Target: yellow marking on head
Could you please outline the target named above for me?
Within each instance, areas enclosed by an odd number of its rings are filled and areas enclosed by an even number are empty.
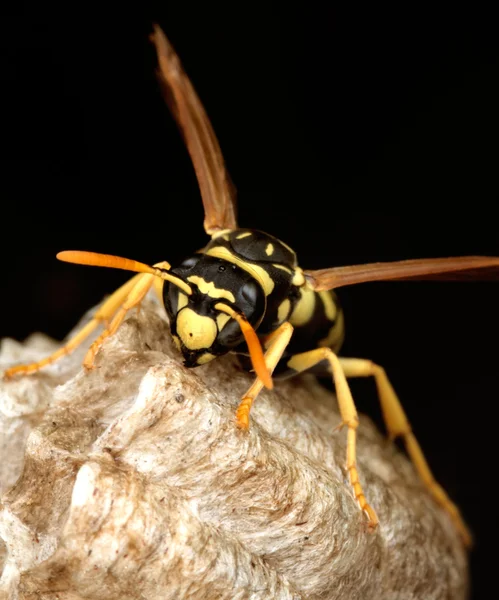
[[[278,315],[277,313],[279,323],[283,322],[288,318],[291,306],[291,303],[289,299],[286,299],[279,305],[278,310]]]
[[[217,315],[216,320],[219,332],[222,330],[226,323],[230,320],[230,316],[229,315],[224,313],[219,313],[221,314]]]
[[[262,288],[266,296],[272,293],[275,284],[265,269],[257,265],[247,262],[233,254],[226,248],[220,246],[209,249],[205,254],[219,258],[236,265],[247,272],[255,278]]]
[[[203,294],[207,294],[211,298],[224,298],[234,303],[235,303],[235,298],[233,294],[228,290],[221,288],[216,287],[213,282],[206,282],[202,277],[193,275],[187,278],[188,281],[196,285]]]
[[[328,291],[319,291],[319,295],[323,303],[326,316],[330,321],[334,321],[336,317],[337,313],[337,306],[333,300],[331,293]]]
[[[343,342],[345,333],[344,322],[344,316],[341,310],[338,315],[335,323],[330,329],[326,337],[319,341],[318,345],[332,348],[336,352],[339,350]]]
[[[193,310],[189,308],[184,308],[177,314],[176,321],[177,331],[184,345],[191,350],[198,350],[204,348],[210,348],[214,342],[218,332],[215,320],[207,316],[203,316],[198,314]]]
[[[274,263],[271,265],[276,268],[284,271],[289,274],[292,274],[292,270],[286,266]]]
[[[266,248],[265,251],[268,257],[272,255],[274,251],[274,247],[272,243],[269,243]]]
[[[178,336],[174,335],[172,335],[173,340],[176,347],[180,352],[181,349],[181,344],[180,339]]]
[[[294,326],[300,326],[305,324],[312,318],[315,308],[316,298],[316,294],[313,290],[306,288],[300,288],[301,296],[296,305],[289,319],[290,323]]]
[[[178,312],[188,304],[188,297],[184,294],[180,292],[179,291],[178,298],[178,305],[177,312]]]
[[[305,282],[305,278],[303,274],[303,270],[301,268],[297,267],[296,266],[292,282],[292,284],[298,287],[301,287]]]
[[[231,229],[223,229],[225,230],[220,230],[213,233],[211,237],[212,237],[212,240],[222,236],[225,238],[223,239],[228,239],[228,237],[224,237],[232,231]]]
[[[209,362],[215,358],[216,358],[216,356],[208,352],[206,352],[199,357],[196,362],[197,365],[201,365]]]
[[[250,232],[247,232],[240,234],[237,236],[236,235],[236,239],[242,239],[246,237],[250,236],[253,234]]]

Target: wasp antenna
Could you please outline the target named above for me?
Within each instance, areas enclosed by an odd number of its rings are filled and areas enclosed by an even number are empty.
[[[214,309],[224,312],[237,321],[243,334],[249,350],[252,364],[256,373],[267,389],[273,389],[273,384],[271,374],[266,365],[263,350],[258,337],[254,329],[243,314],[238,312],[228,305],[221,303],[217,303]]]
[[[57,254],[56,258],[64,262],[92,266],[96,266],[119,269],[136,272],[152,274],[179,287],[182,291],[188,295],[192,295],[192,290],[190,286],[180,278],[167,272],[171,267],[169,263],[165,261],[161,263],[161,268],[153,267],[141,262],[117,256],[97,253],[84,251],[62,251]]]
[[[56,258],[62,261],[77,264],[93,266],[97,266],[120,269],[130,271],[145,273],[155,274],[155,269],[149,265],[133,260],[117,256],[83,251],[62,251],[57,254]]]

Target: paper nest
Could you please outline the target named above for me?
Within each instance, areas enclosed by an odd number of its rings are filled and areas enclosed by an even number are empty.
[[[148,298],[138,313],[132,312],[116,334],[105,343],[90,373],[80,367],[87,346],[39,373],[0,384],[0,568],[0,598],[11,600],[145,599],[150,600],[376,599],[465,599],[467,592],[467,556],[451,523],[423,489],[409,462],[362,416],[358,444],[358,466],[365,493],[382,523],[374,534],[366,531],[366,522],[353,497],[345,472],[345,431],[334,432],[340,420],[334,396],[309,375],[277,383],[273,391],[263,391],[252,409],[250,432],[238,431],[233,414],[252,377],[241,370],[235,357],[227,356],[195,369],[186,369],[172,344],[167,323],[160,307]],[[37,334],[21,344],[5,339],[0,356],[0,367],[43,358],[58,345]]]

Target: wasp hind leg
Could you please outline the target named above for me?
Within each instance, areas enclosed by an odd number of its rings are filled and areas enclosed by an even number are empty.
[[[105,339],[115,333],[130,308],[138,307],[156,279],[153,275],[145,274],[137,274],[112,294],[101,306],[90,321],[65,344],[51,355],[37,362],[24,365],[17,365],[6,370],[3,376],[5,380],[18,375],[22,376],[34,373],[46,366],[71,353],[79,347],[91,333],[104,323],[106,327],[100,336],[92,344],[85,357],[83,364],[88,369],[92,369],[95,356]],[[162,267],[162,263],[154,266]]]
[[[356,462],[356,448],[357,430],[359,423],[357,410],[340,360],[330,348],[322,347],[292,356],[288,361],[287,366],[297,372],[302,372],[310,369],[324,361],[328,362],[335,386],[338,403],[342,421],[341,427],[347,426],[347,446],[346,467],[356,500],[368,518],[368,528],[374,530],[377,526],[379,521],[375,511],[368,503],[364,494],[359,478]]]
[[[400,401],[391,384],[383,368],[369,360],[350,358],[339,358],[340,362],[347,377],[374,377],[384,419],[390,439],[402,437],[407,451],[417,471],[425,486],[434,498],[446,511],[450,516],[466,546],[470,546],[472,542],[472,537],[457,507],[449,498],[444,490],[436,481],[430,469],[419,444],[412,432],[411,427]]]

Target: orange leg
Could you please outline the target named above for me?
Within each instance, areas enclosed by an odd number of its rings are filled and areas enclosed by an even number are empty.
[[[105,338],[115,332],[128,310],[134,306],[138,306],[156,278],[152,275],[146,274],[138,274],[133,277],[110,296],[97,311],[92,319],[64,345],[51,355],[37,362],[25,365],[17,365],[6,370],[3,376],[5,380],[17,375],[26,375],[34,373],[46,366],[52,364],[60,358],[69,354],[82,344],[89,335],[103,323],[106,325],[106,329],[91,347],[83,363],[88,369],[92,366],[94,357]],[[155,285],[157,293],[161,296],[162,281],[158,280],[160,285]],[[159,262],[156,266],[161,268],[163,264]]]
[[[402,438],[408,453],[419,475],[427,489],[434,498],[449,514],[466,546],[470,546],[472,541],[471,535],[457,507],[449,498],[444,490],[436,481],[430,469],[419,444],[412,432],[411,427],[400,401],[391,384],[383,368],[369,360],[350,358],[339,358],[346,377],[366,377],[373,376],[377,386],[380,403],[390,439]]]
[[[373,530],[379,523],[378,518],[373,508],[368,504],[360,482],[356,462],[356,433],[359,423],[357,411],[340,360],[330,348],[323,347],[295,355],[288,362],[288,366],[298,372],[303,372],[313,367],[322,361],[328,361],[336,389],[339,408],[342,419],[342,426],[347,426],[347,449],[346,466],[355,497],[360,507],[368,517],[368,527]]]
[[[155,276],[148,274],[142,274],[138,276],[136,283],[129,292],[126,299],[116,312],[110,323],[96,340],[91,345],[84,359],[83,364],[86,369],[92,369],[94,364],[95,357],[103,343],[106,339],[115,333],[123,321],[128,311],[134,307],[138,307],[153,284]]]
[[[284,322],[273,332],[267,338],[265,342],[266,351],[264,356],[267,368],[272,373],[281,358],[284,351],[290,341],[293,330],[292,324]],[[249,427],[249,416],[252,404],[262,389],[264,384],[258,376],[255,381],[250,387],[241,401],[236,412],[236,419],[238,427],[246,431]]]
[[[64,345],[51,355],[37,362],[24,365],[18,365],[10,368],[5,371],[3,377],[8,379],[16,375],[26,375],[34,373],[38,371],[45,366],[53,363],[60,358],[71,353],[102,323],[108,323],[113,315],[142,275],[136,275],[117,290],[109,297],[97,311],[91,320]]]

